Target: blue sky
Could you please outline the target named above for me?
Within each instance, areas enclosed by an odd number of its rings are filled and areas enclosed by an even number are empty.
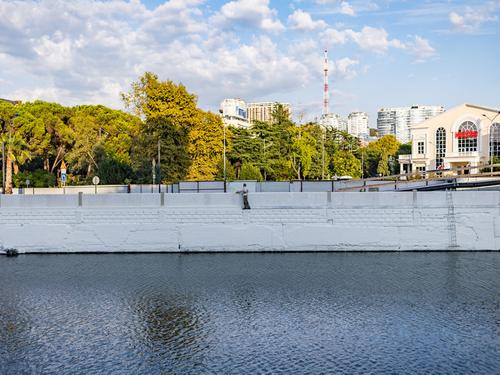
[[[240,97],[248,101],[271,100],[291,102],[296,116],[310,121],[321,113],[322,93],[322,50],[328,47],[330,60],[331,111],[345,115],[359,109],[370,113],[370,126],[375,127],[377,109],[381,107],[420,104],[452,106],[465,102],[500,107],[497,85],[500,80],[500,0],[491,1],[295,0],[132,0],[86,1],[41,0],[8,1],[0,0],[0,97],[27,100],[41,99],[69,104],[100,103],[121,109],[120,92],[128,90],[130,83],[145,71],[153,71],[163,78],[183,83],[198,96],[201,107],[215,111],[224,97]]]

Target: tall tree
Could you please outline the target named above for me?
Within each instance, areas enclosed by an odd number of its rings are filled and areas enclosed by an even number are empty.
[[[148,165],[154,157],[158,142],[160,142],[162,152],[161,173],[165,181],[177,181],[183,179],[187,176],[191,163],[191,159],[188,152],[189,134],[202,120],[202,113],[197,107],[197,99],[195,95],[189,93],[183,84],[176,84],[171,81],[161,81],[156,74],[147,72],[136,82],[132,83],[131,92],[121,95],[127,107],[146,120],[146,124],[137,143],[141,148],[135,147],[137,160],[136,164],[138,176],[148,176]]]
[[[194,180],[209,180],[214,179],[217,173],[218,162],[222,158],[224,142],[224,126],[219,116],[210,112],[205,112],[201,111],[200,118],[202,119],[191,128],[188,137],[188,145],[187,149],[191,162],[187,176],[187,179]],[[228,141],[232,140],[230,128],[226,128],[226,153],[230,153],[230,144]]]

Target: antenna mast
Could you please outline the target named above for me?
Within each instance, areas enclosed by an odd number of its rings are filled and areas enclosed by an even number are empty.
[[[323,115],[325,115],[329,113],[329,95],[328,74],[328,53],[326,49],[325,48],[324,55],[324,82],[323,103]]]

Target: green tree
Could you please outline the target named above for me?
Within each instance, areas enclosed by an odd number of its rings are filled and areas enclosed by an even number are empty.
[[[230,161],[226,158],[226,180],[236,180],[236,173],[235,168],[231,165]],[[217,164],[217,172],[215,178],[215,180],[224,180],[224,166],[223,157],[220,157]]]
[[[13,182],[13,168],[16,175],[19,171],[19,166],[23,164],[31,156],[28,150],[28,146],[24,139],[14,132],[13,134],[6,134],[2,135],[1,141],[5,143],[6,159],[6,172],[5,179],[6,183],[5,190],[6,194],[12,194]]]
[[[120,164],[131,166],[132,162],[131,157],[133,140],[137,138],[142,124],[139,118],[126,113],[101,106],[78,106],[73,109],[69,123],[71,131],[72,144],[65,156],[70,172],[89,178],[96,174],[99,167],[98,159],[105,161],[112,159]],[[104,152],[107,157],[101,157]]]
[[[395,160],[400,146],[400,144],[393,135],[385,135],[376,141],[369,144],[367,148],[367,157],[366,162],[369,167],[369,175],[372,176],[378,175],[385,176],[389,175],[395,171],[391,170],[390,160]],[[375,171],[373,168],[376,164]]]
[[[333,171],[336,176],[343,176],[347,175],[352,177],[357,178],[361,177],[361,161],[357,158],[349,151],[339,150],[333,156]]]
[[[251,164],[247,163],[246,163],[241,166],[241,171],[239,177],[240,180],[253,180],[262,181],[263,178],[259,168]]]
[[[136,160],[134,164],[137,175],[141,178],[151,174],[149,166],[155,157],[158,141],[161,146],[161,175],[164,181],[179,181],[187,177],[192,160],[188,150],[191,130],[200,131],[200,122],[213,123],[213,118],[206,122],[206,118],[197,107],[197,99],[195,95],[189,93],[183,84],[176,84],[171,81],[161,81],[156,74],[147,72],[136,82],[132,83],[130,92],[122,95],[125,105],[146,121],[136,145],[134,156]],[[198,164],[195,168],[198,172],[203,168]],[[194,134],[193,139],[198,137]],[[206,169],[203,173],[207,173]]]
[[[201,120],[190,129],[187,149],[191,162],[187,176],[188,180],[209,180],[214,179],[217,173],[218,162],[223,154],[224,131],[223,124],[219,116],[210,112],[201,112],[200,116]],[[230,153],[231,129],[227,127],[226,132],[226,153]]]
[[[311,134],[301,127],[294,127],[289,129],[292,134],[293,144],[291,159],[291,165],[296,173],[296,176],[299,180],[307,178],[311,170],[314,156],[317,152],[316,145],[316,141]]]

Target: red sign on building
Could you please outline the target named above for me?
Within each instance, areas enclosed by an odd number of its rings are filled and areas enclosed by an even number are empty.
[[[468,130],[464,131],[460,131],[455,133],[455,137],[460,139],[467,138],[465,139],[473,138],[477,138],[478,134],[478,132],[474,130]]]

